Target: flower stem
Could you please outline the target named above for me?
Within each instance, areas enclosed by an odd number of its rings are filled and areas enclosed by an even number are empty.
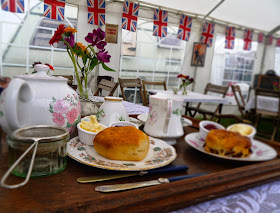
[[[68,46],[67,51],[74,66],[75,71],[78,83],[78,88],[81,95],[83,95],[83,90],[79,75],[77,68],[76,63],[74,56],[73,50],[67,41],[65,41],[65,40],[62,36],[62,38],[64,42],[67,46],[67,48]],[[70,48],[70,53],[69,51]]]

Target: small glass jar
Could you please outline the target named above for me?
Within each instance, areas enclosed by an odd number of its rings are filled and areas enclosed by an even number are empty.
[[[58,173],[62,171],[66,168],[67,164],[67,143],[70,138],[69,133],[67,133],[58,138],[43,140],[39,141],[37,150],[31,175],[31,177],[49,176]],[[33,141],[23,140],[19,140],[10,135],[7,136],[7,141],[9,145],[9,166],[11,167],[20,156],[32,145]],[[20,177],[26,177],[30,164],[34,148],[27,153],[27,154],[19,163],[11,173]]]

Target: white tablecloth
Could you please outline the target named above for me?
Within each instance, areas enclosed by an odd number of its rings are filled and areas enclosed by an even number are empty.
[[[173,213],[280,213],[280,181],[275,181],[270,183],[259,186],[240,192],[236,193],[220,198],[205,202],[172,212]]]
[[[125,101],[122,101],[122,102],[126,109],[128,113],[128,115],[141,114],[147,114],[149,112],[149,108],[140,104],[137,104]],[[91,100],[93,100],[97,102],[104,102],[104,97],[97,96],[93,96],[88,98]]]
[[[182,91],[179,91],[176,95],[172,92],[174,91],[166,90],[168,91],[160,90],[155,90],[149,89],[148,91],[152,93],[159,93],[167,95],[171,97],[179,98],[177,97],[183,98],[185,102],[189,102],[200,103],[198,102],[205,103],[219,103],[223,104],[228,103],[227,99],[219,96],[211,95],[207,95],[195,92],[190,91],[186,91],[188,92],[187,95],[182,95]]]
[[[260,109],[274,112],[278,112],[278,108],[279,100],[277,98],[262,96],[258,96],[258,100],[257,101],[258,109]],[[249,100],[247,104],[246,105],[245,109],[248,111],[255,108],[255,97],[256,96],[252,95]]]

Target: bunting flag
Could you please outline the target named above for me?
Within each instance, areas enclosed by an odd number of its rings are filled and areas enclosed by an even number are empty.
[[[252,37],[253,35],[251,30],[247,29],[245,29],[244,38],[244,43],[243,50],[249,50],[247,51],[251,50],[252,44]]]
[[[88,22],[89,24],[100,25],[105,25],[105,0],[87,0],[88,10]]]
[[[268,36],[267,40],[267,44],[270,45],[273,43],[273,39],[274,39],[272,35],[271,35],[269,36]]]
[[[235,39],[235,27],[229,27],[229,25],[226,29],[225,44],[225,49],[234,49]]]
[[[157,10],[159,9],[154,9],[154,21],[153,34],[154,36],[165,37],[167,36],[167,27],[168,17],[168,13],[167,11]]]
[[[24,13],[24,0],[1,0],[1,2],[2,10],[16,13]]]
[[[130,31],[135,32],[137,28],[137,21],[138,17],[139,5],[135,3],[131,2],[125,0],[124,2],[123,9],[122,24],[122,28]]]
[[[206,23],[203,23],[203,27],[201,37],[200,42],[205,44],[208,46],[206,47],[211,47],[212,45],[214,34],[215,26],[216,25],[208,22],[204,22]]]
[[[44,0],[44,12],[43,16],[47,17],[47,18],[59,20],[64,20],[64,16],[65,0]]]
[[[280,38],[277,38],[276,41],[276,47],[280,47]]]
[[[181,14],[180,19],[180,23],[177,35],[177,38],[183,40],[188,41],[190,36],[192,23],[192,18],[185,15]]]
[[[258,36],[258,43],[263,43],[264,39],[264,34],[263,33],[259,33]]]

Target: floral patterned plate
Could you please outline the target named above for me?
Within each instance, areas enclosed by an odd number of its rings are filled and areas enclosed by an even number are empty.
[[[150,148],[148,153],[146,157],[141,161],[125,161],[111,160],[100,155],[96,152],[93,146],[86,145],[79,141],[78,136],[70,140],[67,144],[67,152],[68,156],[81,163],[91,166],[110,170],[137,171],[148,170],[156,168],[162,167],[169,164],[174,160],[175,160],[177,155],[175,149],[171,146],[162,140],[150,137]]]
[[[185,136],[185,140],[189,145],[197,150],[207,154],[210,155],[221,158],[226,159],[238,161],[265,161],[273,159],[277,156],[277,153],[274,148],[273,148],[262,142],[255,140],[252,141],[252,153],[249,157],[245,158],[239,158],[231,157],[221,156],[217,154],[209,153],[204,150],[203,146],[205,142],[199,135],[199,133],[192,133]]]

